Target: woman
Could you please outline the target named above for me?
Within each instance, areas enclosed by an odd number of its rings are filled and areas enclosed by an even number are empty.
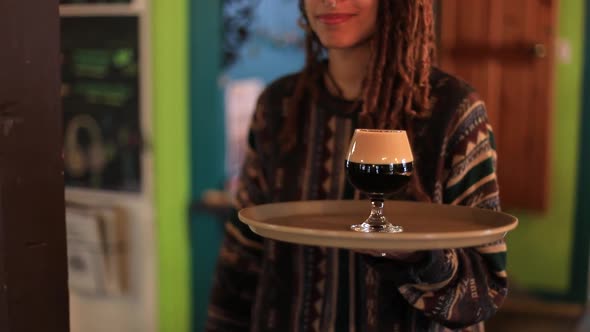
[[[355,127],[406,129],[412,143],[417,168],[410,184],[391,198],[494,209],[500,209],[496,178],[494,140],[483,103],[467,84],[431,67],[434,47],[432,0],[303,0],[300,4],[306,36],[306,63],[301,72],[280,79],[269,86],[261,96],[251,126],[248,155],[243,168],[237,200],[237,208],[278,201],[361,198],[346,181],[343,166],[347,146]],[[456,249],[385,254],[302,246],[261,239],[236,219],[227,225],[209,310],[207,331],[482,331],[484,321],[493,315],[507,295],[504,241],[477,248]]]

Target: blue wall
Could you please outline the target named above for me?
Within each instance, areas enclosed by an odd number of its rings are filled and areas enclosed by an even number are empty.
[[[192,154],[191,171],[191,197],[193,201],[198,200],[205,189],[222,189],[227,176],[224,170],[225,146],[223,90],[219,85],[219,78],[223,77],[224,81],[257,78],[266,84],[282,75],[296,71],[302,66],[304,58],[301,46],[302,33],[297,24],[299,13],[297,0],[261,0],[255,11],[250,37],[240,50],[238,60],[226,69],[221,69],[222,13],[221,0],[191,0],[190,64],[191,68],[190,92],[191,114],[191,150]],[[207,215],[200,214],[191,216],[191,253],[193,297],[193,330],[199,332],[204,330],[208,300],[216,261],[223,231],[222,223]]]
[[[221,0],[192,0],[190,4],[190,89],[191,141],[191,200],[198,200],[204,190],[211,188],[220,189],[224,181],[224,121],[221,94],[217,81],[221,68],[221,24],[220,18]],[[192,325],[194,331],[203,331],[213,271],[222,235],[222,227],[218,221],[207,215],[195,215],[190,218],[191,226],[190,242],[191,252],[192,282]]]
[[[304,60],[302,45],[303,32],[298,26],[297,22],[300,17],[297,0],[261,0],[254,13],[254,18],[250,31],[250,37],[240,50],[238,61],[224,71],[224,75],[231,79],[258,78],[267,83],[282,75],[299,70],[303,64]]]
[[[576,219],[574,241],[572,253],[575,264],[573,263],[570,283],[571,287],[569,298],[577,302],[584,303],[588,302],[588,292],[590,243],[590,199],[590,92],[590,49],[590,0],[586,1],[585,20],[584,66],[583,91],[583,100],[581,120],[579,164],[578,168],[579,172],[579,177],[577,185],[577,196]]]

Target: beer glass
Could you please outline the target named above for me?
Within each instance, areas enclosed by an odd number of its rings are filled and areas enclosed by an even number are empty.
[[[384,196],[400,189],[409,182],[413,169],[413,156],[406,132],[402,130],[390,130],[356,129],[351,140],[345,164],[346,175],[351,184],[360,191],[365,193],[369,196],[372,207],[369,217],[364,222],[350,226],[352,230],[360,232],[374,232],[395,233],[402,232],[404,228],[392,224],[388,221],[383,212],[384,206]]]

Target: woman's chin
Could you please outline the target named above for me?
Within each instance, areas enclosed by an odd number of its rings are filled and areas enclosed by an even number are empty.
[[[339,50],[355,48],[357,45],[357,43],[350,42],[344,41],[332,41],[324,43],[323,42],[324,47],[329,50]]]
[[[322,44],[326,49],[331,50],[341,50],[358,48],[360,46],[367,45],[366,41],[360,40],[353,40],[349,38],[325,38],[322,42]]]

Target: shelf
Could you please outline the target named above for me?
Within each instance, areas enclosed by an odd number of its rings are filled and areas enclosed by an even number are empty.
[[[142,13],[145,8],[136,2],[131,4],[68,4],[60,5],[59,8],[60,16],[64,17],[87,16],[136,16]]]

